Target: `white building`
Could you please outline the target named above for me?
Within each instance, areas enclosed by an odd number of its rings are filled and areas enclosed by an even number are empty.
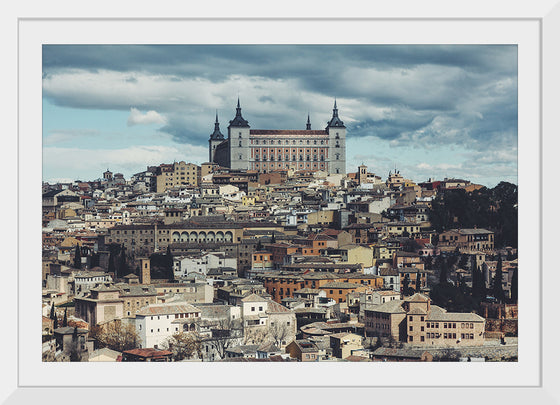
[[[204,253],[194,256],[183,256],[175,257],[173,266],[175,279],[184,277],[191,273],[198,273],[206,275],[209,270],[225,267],[233,268],[237,270],[237,259],[233,257],[227,257],[225,253],[221,252],[214,252],[210,253]]]
[[[296,130],[287,129],[273,130],[250,129],[249,122],[242,117],[240,104],[238,99],[235,118],[229,122],[227,138],[220,132],[218,120],[216,115],[215,128],[209,139],[209,160],[222,166],[237,170],[255,170],[262,173],[266,173],[276,170],[320,170],[330,174],[346,174],[346,127],[338,115],[338,109],[335,101],[332,116],[324,130],[312,130],[309,115],[307,118],[306,129]]]
[[[175,302],[170,304],[159,304],[146,306],[136,313],[135,326],[140,338],[142,348],[156,348],[161,347],[169,337],[178,332],[195,330],[195,323],[200,320],[201,310],[186,302],[180,303]]]

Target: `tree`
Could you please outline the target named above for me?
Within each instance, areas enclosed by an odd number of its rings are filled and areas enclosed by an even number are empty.
[[[126,257],[126,249],[123,244],[121,247],[121,250],[119,256],[118,277],[123,277],[128,274],[128,267]]]
[[[68,325],[67,310],[67,306],[65,309],[64,315],[62,327],[63,325],[63,327],[67,327]]]
[[[277,321],[272,323],[271,323],[268,329],[268,336],[270,340],[274,342],[274,343],[279,349],[283,344],[287,343],[286,340],[291,337],[292,331],[290,327],[286,323]]]
[[[464,269],[465,268],[466,268],[468,261],[468,256],[466,254],[462,254],[459,261],[458,266],[459,267]]]
[[[77,362],[81,361],[82,357],[82,352],[79,344],[78,337],[78,328],[74,327],[70,349],[70,361],[73,362]]]
[[[76,244],[75,249],[74,262],[73,267],[77,269],[81,269],[82,266],[81,261],[81,250],[79,244]]]
[[[273,231],[271,239],[271,243],[274,244],[276,243],[275,233]]]
[[[175,361],[179,361],[192,358],[196,354],[200,359],[202,355],[201,337],[195,332],[177,332],[167,339],[162,348],[169,350],[173,353],[173,358]]]
[[[93,253],[91,257],[91,268],[98,267],[99,265],[100,257],[99,253]]]
[[[424,262],[426,270],[427,269],[431,269],[433,264],[433,259],[431,255],[427,255],[429,256],[424,257]]]
[[[498,255],[498,259],[495,274],[493,281],[492,291],[495,298],[501,302],[505,302],[505,296],[502,283],[503,276],[502,267],[502,260],[501,255]]]
[[[516,267],[513,272],[511,283],[511,300],[513,303],[517,303],[518,299],[518,270]]]
[[[459,350],[452,348],[446,348],[441,351],[437,357],[439,361],[445,362],[449,362],[458,361],[461,356],[461,352]]]
[[[416,287],[415,292],[418,292],[418,294],[421,290],[421,276],[419,271],[417,271],[416,274]]]
[[[441,284],[446,284],[448,281],[448,270],[447,263],[446,259],[443,259],[441,263],[439,278],[440,285]]]
[[[140,343],[140,337],[136,331],[135,325],[125,325],[119,320],[113,320],[113,321],[103,326],[104,327],[96,326],[92,327],[90,331],[90,336],[98,341],[100,347],[107,347],[113,350],[120,351],[135,349],[139,347]]]
[[[115,256],[114,258],[115,253],[114,253],[113,249],[110,249],[110,252],[108,260],[108,271],[109,273],[113,273],[115,276],[116,278],[115,267]]]
[[[54,301],[53,301],[51,305],[50,315],[49,318],[53,320],[55,319],[56,315],[56,313]]]
[[[214,348],[216,352],[221,359],[225,359],[226,351],[235,344],[243,335],[242,327],[238,320],[233,320],[229,318],[221,318],[216,324],[214,328],[211,329],[212,333],[212,337],[207,340]]]
[[[170,249],[170,247],[168,244],[165,259],[165,268],[168,280],[173,280],[174,278],[173,263],[173,256]]]
[[[263,250],[263,246],[260,240],[261,239],[259,239],[256,246],[256,251],[261,251]]]
[[[53,320],[53,329],[57,329],[59,326],[58,317],[55,313]]]
[[[408,273],[406,273],[402,283],[403,285],[403,289],[402,293],[403,295],[407,295],[409,288],[410,281]]]

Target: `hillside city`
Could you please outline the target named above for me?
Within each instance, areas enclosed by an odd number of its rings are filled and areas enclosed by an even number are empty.
[[[517,185],[501,182],[492,189],[465,179],[447,178],[416,183],[394,169],[384,179],[362,163],[355,172],[346,172],[346,130],[335,101],[332,117],[324,130],[313,130],[308,116],[305,130],[253,130],[243,117],[238,99],[235,118],[229,122],[227,137],[220,133],[218,115],[209,142],[209,161],[199,165],[182,161],[152,166],[128,179],[107,169],[98,180],[42,184],[42,361],[165,361],[279,362],[464,361],[517,361],[518,299],[517,220]]]
[[[385,180],[360,166],[356,173],[330,174],[321,171],[281,170],[265,173],[231,170],[209,162],[199,165],[177,162],[148,168],[126,180],[122,174],[105,171],[102,179],[43,185],[42,321],[44,361],[509,361],[517,359],[517,187],[505,182],[491,189],[460,179],[429,180],[418,185],[394,170]],[[476,207],[477,218],[468,207]]]

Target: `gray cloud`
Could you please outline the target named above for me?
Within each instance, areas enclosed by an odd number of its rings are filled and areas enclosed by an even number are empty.
[[[496,45],[396,45],[310,45],[306,46],[278,45],[133,45],[44,45],[43,50],[43,95],[55,105],[86,109],[109,109],[127,111],[134,107],[142,111],[156,111],[168,120],[159,130],[171,135],[176,142],[205,146],[213,127],[215,109],[219,110],[222,133],[227,134],[228,121],[234,117],[237,95],[241,97],[244,116],[253,128],[304,128],[309,110],[313,129],[323,128],[331,115],[333,97],[337,98],[341,117],[347,126],[349,137],[373,136],[397,146],[409,146],[428,149],[434,145],[452,145],[472,151],[497,151],[517,145],[517,47]]]

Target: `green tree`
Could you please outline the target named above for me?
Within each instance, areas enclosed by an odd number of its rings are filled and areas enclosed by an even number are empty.
[[[448,275],[447,260],[444,258],[441,263],[440,269],[439,280],[440,284],[444,284],[448,283],[447,278],[448,280]]]
[[[263,250],[263,246],[260,240],[261,239],[259,239],[256,246],[256,251],[261,251]]]
[[[100,259],[99,253],[93,253],[91,257],[91,268],[98,267],[99,265],[99,257]]]
[[[458,266],[458,267],[462,268],[466,268],[468,261],[468,256],[466,254],[462,254],[459,261]]]
[[[53,320],[55,319],[56,315],[56,313],[54,301],[53,301],[51,305],[50,315],[49,318]]]
[[[59,326],[58,317],[55,313],[53,320],[53,329],[57,329]]]
[[[79,245],[80,244],[76,244],[75,249],[74,260],[73,267],[77,269],[81,269],[82,265],[81,260],[81,249]]]
[[[415,292],[420,292],[421,290],[421,276],[419,271],[417,271],[416,274],[416,285]]]
[[[126,249],[123,244],[120,251],[119,258],[118,273],[117,277],[121,278],[128,274],[128,267],[126,257]]]
[[[165,259],[165,269],[167,277],[169,280],[173,280],[174,278],[173,263],[173,256],[171,252],[170,246],[168,244]]]
[[[406,273],[402,284],[403,284],[402,293],[403,295],[407,295],[408,291],[409,291],[410,279],[408,273]]]
[[[63,322],[62,326],[65,327],[69,326],[68,325],[67,308],[66,306],[64,314]]]
[[[70,353],[70,361],[73,362],[77,362],[81,361],[82,356],[81,354],[81,350],[78,339],[78,328],[74,327],[71,344]]]
[[[108,272],[111,273],[115,274],[115,278],[116,277],[115,268],[115,259],[113,250],[111,248],[108,260]]]
[[[516,267],[513,272],[511,283],[511,300],[513,303],[517,303],[518,299],[518,270]]]
[[[501,302],[505,302],[505,296],[502,283],[503,276],[502,265],[502,260],[501,255],[498,255],[498,259],[495,274],[493,281],[492,291],[495,298]]]
[[[274,231],[273,231],[271,239],[271,244],[275,244],[276,242],[275,234]]]

